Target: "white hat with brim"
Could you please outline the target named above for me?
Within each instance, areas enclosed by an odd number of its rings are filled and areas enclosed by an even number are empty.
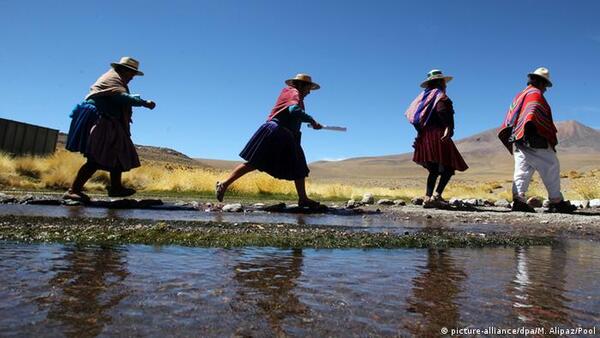
[[[549,71],[547,68],[543,67],[539,67],[533,72],[528,74],[529,77],[534,76],[539,77],[547,81],[547,87],[552,87],[552,83],[550,79],[550,76]]]
[[[286,84],[291,86],[295,82],[297,81],[304,82],[311,84],[311,90],[315,90],[320,89],[320,85],[312,81],[312,80],[310,76],[311,75],[299,73],[301,74],[297,74],[294,78],[289,79],[285,81]]]
[[[112,68],[119,67],[124,67],[134,71],[139,76],[143,76],[144,74],[143,72],[139,71],[139,62],[136,60],[130,57],[122,57],[118,63],[111,63]]]
[[[447,82],[451,81],[454,78],[451,76],[447,76],[443,75],[442,71],[440,70],[435,69],[430,71],[427,75],[427,79],[422,82],[420,86],[423,88],[426,88],[428,82],[439,79],[443,79]]]

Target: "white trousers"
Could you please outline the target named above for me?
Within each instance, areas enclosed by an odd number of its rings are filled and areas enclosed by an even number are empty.
[[[560,165],[555,151],[549,147],[545,149],[535,149],[519,144],[515,144],[514,159],[515,165],[512,190],[513,197],[525,201],[525,195],[528,189],[532,177],[535,171],[539,171],[538,172],[548,193],[548,199],[552,202],[558,202],[562,200],[563,196],[560,190]]]

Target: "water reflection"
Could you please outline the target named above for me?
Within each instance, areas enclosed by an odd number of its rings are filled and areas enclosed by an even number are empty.
[[[0,242],[0,336],[201,336],[211,337],[248,336],[438,336],[441,328],[542,326],[591,327],[600,321],[600,245],[596,242],[574,242],[551,247],[463,249],[333,250],[256,248],[216,249],[130,245],[122,247],[80,247],[69,245]]]
[[[38,298],[40,305],[48,310],[47,320],[59,322],[65,328],[64,332],[68,336],[78,337],[85,336],[95,336],[101,333],[104,326],[111,322],[109,311],[129,294],[123,282],[128,275],[125,265],[124,254],[122,250],[106,246],[96,247],[85,247],[75,246],[65,248],[66,255],[60,259],[52,269],[57,274],[48,282],[52,292],[46,297]]]
[[[237,291],[238,297],[238,306],[256,305],[263,317],[267,320],[269,328],[274,335],[281,336],[286,335],[284,325],[285,318],[301,316],[307,312],[307,308],[300,301],[295,292],[297,280],[302,275],[303,257],[302,249],[292,249],[288,252],[284,250],[275,250],[269,253],[249,251],[240,259],[234,270],[234,279],[240,284]],[[256,321],[249,326],[260,325],[260,321]],[[245,331],[244,325],[240,327]],[[254,312],[256,310],[247,309]],[[242,334],[248,333],[238,332]]]
[[[426,265],[420,275],[413,279],[413,294],[407,299],[408,311],[420,314],[421,318],[407,325],[407,329],[416,336],[438,336],[442,327],[454,328],[459,327],[459,302],[457,298],[461,290],[461,285],[468,275],[455,263],[455,261],[448,250],[429,249]]]
[[[565,272],[567,253],[563,244],[550,247],[515,248],[516,271],[515,276],[509,286],[508,292],[512,297],[513,314],[519,322],[531,327],[549,327],[557,325],[572,326],[573,322],[569,316],[568,305],[570,301],[565,295],[566,274]]]

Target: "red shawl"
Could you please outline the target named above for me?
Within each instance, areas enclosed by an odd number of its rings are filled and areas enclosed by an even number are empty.
[[[268,121],[272,120],[274,117],[287,108],[292,105],[299,105],[303,111],[305,109],[304,104],[299,92],[296,88],[289,86],[282,90],[267,120]]]
[[[512,143],[525,137],[525,125],[532,122],[536,128],[538,133],[546,139],[553,148],[557,145],[557,130],[553,122],[551,108],[543,96],[542,92],[538,88],[529,86],[518,94],[511,105],[499,132],[498,136],[512,155]]]

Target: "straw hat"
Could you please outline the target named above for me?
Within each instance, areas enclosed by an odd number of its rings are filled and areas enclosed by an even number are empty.
[[[311,84],[311,90],[316,90],[320,88],[320,85],[312,81],[311,77],[307,74],[298,73],[294,78],[286,80],[285,83],[288,85],[292,85],[294,81],[299,81],[306,82],[310,84]]]
[[[145,74],[144,73],[138,70],[139,66],[139,62],[136,60],[130,57],[122,57],[118,63],[111,63],[111,67],[115,68],[115,66],[121,66],[127,68],[136,72],[136,75],[142,76]]]
[[[451,81],[454,78],[451,76],[445,76],[443,75],[441,70],[436,69],[432,69],[427,75],[427,79],[422,82],[420,86],[423,88],[427,88],[427,83],[430,81],[438,79],[443,79],[447,82]]]
[[[542,78],[547,81],[548,84],[547,87],[552,87],[552,83],[550,79],[550,76],[549,71],[547,68],[543,67],[539,67],[533,72],[528,74],[529,77],[533,76],[537,76]]]

